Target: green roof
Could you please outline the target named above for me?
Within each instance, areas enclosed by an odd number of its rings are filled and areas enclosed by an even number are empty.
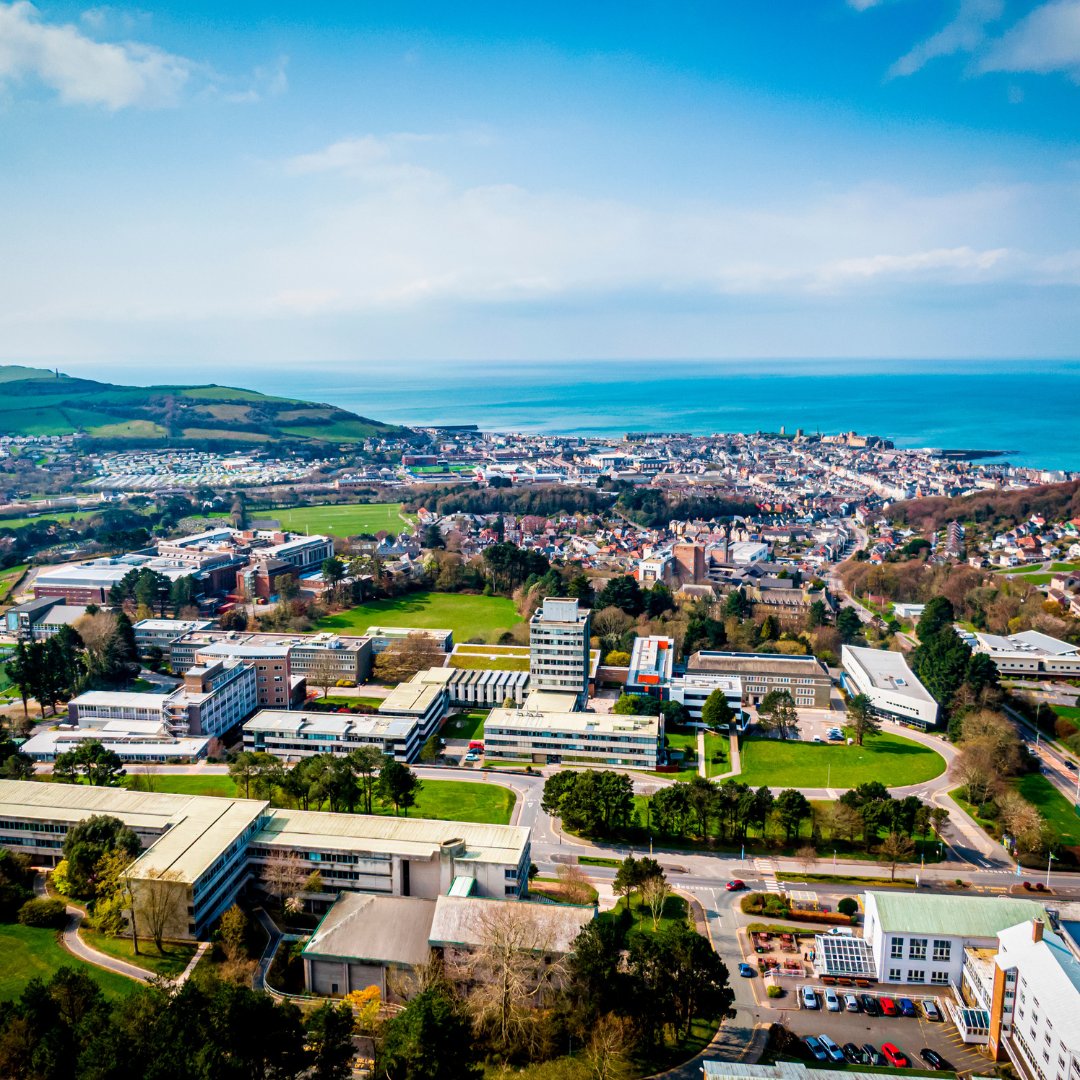
[[[922,933],[971,938],[993,938],[1002,930],[1028,920],[1046,918],[1045,908],[1038,902],[1020,898],[934,895],[884,892],[870,893],[876,904],[879,922],[884,933]]]

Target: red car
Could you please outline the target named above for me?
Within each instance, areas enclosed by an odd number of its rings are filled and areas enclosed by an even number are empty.
[[[727,882],[726,887],[726,891],[739,891],[746,888],[745,882],[740,879],[733,879]]]
[[[884,1043],[882,1046],[882,1054],[893,1068],[909,1068],[911,1065],[910,1059],[892,1043]]]
[[[894,1000],[888,997],[880,997],[879,1003],[882,1013],[886,1016],[893,1017],[898,1015],[899,1010]]]

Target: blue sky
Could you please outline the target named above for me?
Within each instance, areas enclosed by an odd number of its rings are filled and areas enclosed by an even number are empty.
[[[181,4],[95,7],[0,2],[0,358],[93,369],[107,363],[257,367],[315,363],[363,366],[434,360],[650,357],[1050,358],[1080,355],[1080,0],[757,0],[753,3],[343,4]]]

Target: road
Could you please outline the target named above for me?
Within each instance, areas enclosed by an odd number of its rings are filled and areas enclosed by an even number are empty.
[[[1059,792],[1073,804],[1080,803],[1080,769],[1076,765],[1075,759],[1059,750],[1039,734],[1034,725],[1021,714],[1006,704],[1004,710],[1014,722],[1031,749],[1039,759],[1043,766],[1043,774]]]

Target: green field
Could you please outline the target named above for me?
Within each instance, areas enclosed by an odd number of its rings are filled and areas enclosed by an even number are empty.
[[[444,738],[455,739],[482,740],[484,736],[484,723],[488,715],[488,710],[472,710],[451,715],[444,724],[441,733]]]
[[[681,769],[677,772],[665,772],[664,775],[680,780],[688,780],[698,774],[697,735],[695,731],[676,733],[667,733],[666,738],[669,750],[682,751]]]
[[[737,779],[754,787],[765,785],[775,788],[850,788],[862,783],[877,780],[889,787],[900,787],[920,783],[941,775],[947,767],[944,759],[930,748],[897,735],[883,733],[867,738],[864,747],[759,739],[742,740],[741,747],[742,772]]]
[[[30,980],[36,977],[47,981],[61,967],[68,966],[84,971],[98,984],[111,1001],[133,993],[141,985],[133,980],[84,963],[67,952],[59,943],[57,933],[48,929],[27,927],[19,924],[0,924],[0,1000],[7,1000],[18,996]]]
[[[349,633],[362,632],[372,625],[378,625],[451,630],[456,638],[464,640],[477,637],[493,641],[513,626],[523,621],[511,600],[503,597],[429,592],[417,592],[394,598],[372,601],[322,619],[316,625],[316,631],[330,630]]]
[[[1080,563],[1072,562],[1055,562],[1050,565],[1049,570],[1055,573],[1072,572],[1080,569]]]
[[[402,503],[358,503],[334,505],[286,508],[254,512],[252,516],[258,517],[267,516],[278,520],[283,528],[291,531],[330,534],[344,537],[364,533],[373,534],[382,531],[397,533],[409,528],[400,516]]]
[[[446,780],[425,780],[415,806],[409,810],[409,816],[483,823],[508,824],[516,799],[514,792],[508,788],[494,783]],[[150,777],[151,789],[156,792],[241,798],[233,781],[227,776],[192,776],[164,774]],[[141,774],[128,779],[128,787],[140,786],[143,791],[148,777]],[[392,814],[394,810],[376,805],[375,813]]]
[[[1061,794],[1046,777],[1038,773],[1031,773],[1023,776],[1016,782],[1016,786],[1021,795],[1034,805],[1057,834],[1064,845],[1071,846],[1080,844],[1080,820],[1071,801]]]
[[[26,572],[27,568],[27,564],[21,564],[0,572],[0,602],[6,601],[13,587],[19,582]]]
[[[1038,572],[1042,569],[1041,564],[1035,563],[1030,564],[1024,564],[1013,567],[1002,568],[995,572],[1006,575],[1025,575]]]
[[[100,514],[101,510],[88,510],[60,511],[46,511],[30,516],[0,518],[0,528],[16,529],[34,522],[39,523],[49,521],[60,523],[66,523],[76,520],[82,520]]]

